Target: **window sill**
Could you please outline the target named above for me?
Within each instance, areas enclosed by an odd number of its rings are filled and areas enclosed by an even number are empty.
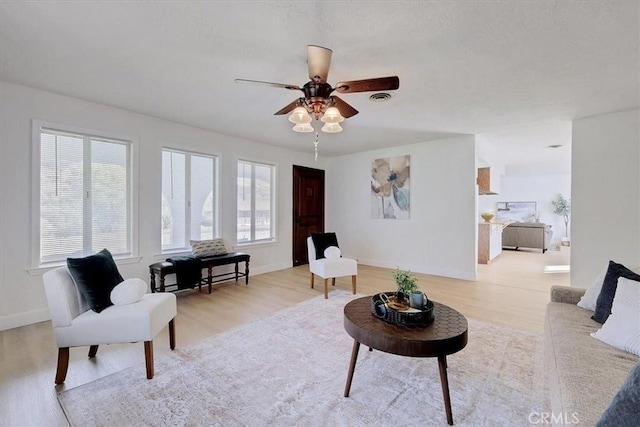
[[[163,252],[159,254],[154,255],[155,260],[158,261],[165,261],[167,257],[168,258],[174,256],[185,256],[192,255],[192,253],[190,249],[181,249],[177,250],[174,250]]]
[[[237,243],[235,247],[232,249],[235,249],[257,247],[274,246],[278,244],[278,240],[266,240],[264,241],[258,241],[243,243]]]
[[[66,266],[66,262],[57,262],[43,265],[36,267],[27,269],[28,274],[32,276],[36,276],[41,275],[48,271],[52,270],[59,267]],[[115,258],[116,265],[122,265],[138,263],[142,258],[141,256],[131,256],[129,257]]]

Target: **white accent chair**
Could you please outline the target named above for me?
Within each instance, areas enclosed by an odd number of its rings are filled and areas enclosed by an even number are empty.
[[[336,277],[352,276],[352,293],[356,294],[357,263],[355,260],[341,257],[340,258],[328,259],[326,258],[316,259],[316,250],[312,238],[308,236],[307,241],[309,267],[311,275],[310,280],[311,288],[314,289],[314,275],[318,275],[324,279],[324,298],[328,299],[328,279],[332,278],[332,285],[335,286],[335,281]]]
[[[88,308],[86,301],[77,288],[66,266],[47,271],[43,276],[44,286],[51,316],[58,350],[58,358],[55,384],[62,384],[66,377],[69,360],[69,347],[90,346],[88,357],[92,358],[96,356],[99,345],[104,344],[144,342],[147,379],[151,379],[154,375],[153,348],[153,339],[168,323],[169,327],[170,349],[175,349],[175,332],[174,319],[177,313],[176,295],[169,293],[145,294],[140,301],[126,305],[113,305],[98,313]]]

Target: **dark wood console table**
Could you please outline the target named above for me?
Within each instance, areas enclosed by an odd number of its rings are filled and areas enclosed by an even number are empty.
[[[362,297],[348,303],[344,309],[344,326],[346,331],[354,340],[351,359],[346,383],[344,397],[349,396],[360,344],[388,353],[412,357],[437,357],[438,361],[447,421],[449,425],[453,425],[453,421],[448,382],[446,356],[458,352],[466,346],[468,337],[468,324],[466,318],[459,312],[443,304],[434,302],[434,323],[424,328],[407,328],[387,323],[373,316],[371,312],[371,297]]]
[[[207,268],[208,274],[202,279],[198,285],[200,291],[202,285],[208,285],[208,292],[210,295],[212,283],[228,280],[235,277],[236,283],[240,277],[244,277],[247,285],[249,281],[249,269],[250,255],[245,253],[235,252],[222,255],[200,258],[202,264],[202,268]],[[175,274],[175,268],[172,263],[165,261],[149,265],[151,292],[165,292],[166,287],[174,285],[165,285],[165,276],[171,274]],[[229,265],[235,264],[235,271],[213,275],[213,268],[217,266]],[[244,261],[245,265],[244,273],[239,271],[239,263]],[[159,289],[156,288],[156,274],[159,278]]]

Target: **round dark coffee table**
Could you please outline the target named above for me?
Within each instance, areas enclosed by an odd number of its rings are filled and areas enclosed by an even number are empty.
[[[448,383],[446,356],[462,350],[467,345],[468,325],[466,318],[459,312],[445,305],[434,302],[434,323],[424,328],[408,328],[387,323],[375,317],[371,312],[371,297],[362,297],[349,302],[344,309],[344,326],[346,331],[354,340],[351,359],[347,379],[344,396],[348,398],[356,363],[360,344],[368,346],[370,350],[374,349],[393,354],[412,357],[437,357],[438,362],[448,425],[453,425],[453,421]]]

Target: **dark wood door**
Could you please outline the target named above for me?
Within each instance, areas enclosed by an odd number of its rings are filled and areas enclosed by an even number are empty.
[[[293,168],[293,266],[308,264],[308,259],[306,243],[307,237],[313,232],[324,232],[324,203],[325,171],[294,165]]]

